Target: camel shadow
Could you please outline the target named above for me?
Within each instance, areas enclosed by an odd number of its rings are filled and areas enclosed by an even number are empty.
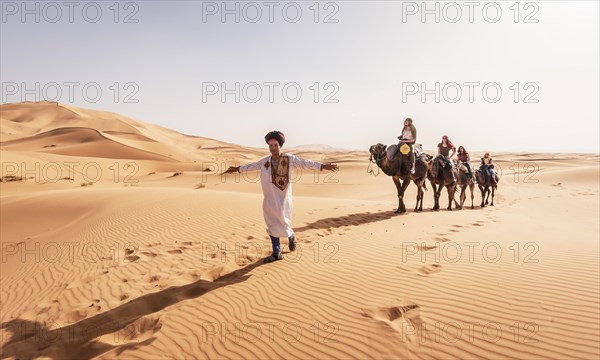
[[[384,212],[374,213],[369,212],[352,214],[336,217],[331,217],[318,220],[299,228],[294,229],[296,232],[301,233],[305,231],[319,229],[325,229],[329,230],[333,228],[338,228],[346,226],[354,226],[386,220],[398,216],[394,211],[388,211]]]
[[[171,287],[155,293],[147,294],[100,314],[63,327],[50,328],[47,323],[43,323],[19,319],[14,319],[0,324],[0,330],[7,331],[13,335],[0,350],[0,359],[12,358],[23,359],[29,359],[39,357],[48,357],[54,359],[87,359],[95,357],[112,350],[116,350],[117,355],[126,350],[137,348],[148,345],[154,341],[157,337],[151,337],[143,341],[136,340],[134,335],[141,332],[158,331],[161,325],[158,319],[151,320],[142,318],[182,301],[199,297],[211,291],[227,286],[243,282],[250,278],[249,272],[264,263],[259,261],[225,275],[212,282],[204,280],[200,280],[186,285]],[[115,332],[115,341],[116,345],[99,341],[98,337]]]

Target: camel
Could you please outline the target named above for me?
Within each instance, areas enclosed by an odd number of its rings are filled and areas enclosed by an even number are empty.
[[[408,155],[402,155],[399,150],[390,161],[387,156],[387,146],[383,144],[379,143],[370,147],[369,151],[371,155],[370,162],[374,161],[377,165],[386,175],[391,176],[397,189],[399,204],[396,213],[405,213],[406,210],[403,198],[405,191],[412,180],[416,185],[418,189],[417,194],[417,203],[414,211],[418,212],[422,211],[424,192],[427,188],[425,183],[427,170],[427,161],[420,157],[415,158],[415,174],[410,174],[410,160]]]
[[[461,210],[463,209],[463,206],[466,199],[466,192],[467,186],[470,190],[471,198],[471,209],[475,208],[473,202],[474,198],[474,190],[475,184],[474,180],[475,174],[473,173],[471,178],[467,178],[468,170],[466,165],[462,164],[457,164],[458,168],[457,185],[461,190],[460,195],[460,204],[456,206]]]
[[[446,187],[448,194],[448,210],[452,210],[452,201],[454,201],[454,195],[457,183],[456,180],[456,169],[451,166],[450,169],[440,164],[440,157],[438,156],[428,163],[427,177],[431,184],[434,191],[434,205],[433,210],[437,211],[440,208],[439,201],[443,188]]]
[[[495,190],[497,190],[497,186],[499,179],[497,173],[495,177],[495,182],[492,181],[491,177],[487,171],[483,171],[480,167],[476,172],[476,177],[478,185],[482,195],[481,207],[483,207],[489,203],[490,192],[492,197],[490,206],[494,206],[494,198]]]

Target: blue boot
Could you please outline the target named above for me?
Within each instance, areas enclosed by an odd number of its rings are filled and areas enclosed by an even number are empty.
[[[280,239],[276,237],[269,235],[272,242],[272,246],[273,252],[270,256],[264,259],[264,263],[268,263],[283,259],[283,258],[280,247]]]

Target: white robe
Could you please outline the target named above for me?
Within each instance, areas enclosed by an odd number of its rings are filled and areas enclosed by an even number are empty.
[[[268,234],[275,237],[289,237],[294,234],[291,227],[292,213],[292,182],[296,180],[293,172],[297,169],[309,169],[320,170],[323,164],[314,161],[303,159],[291,154],[281,154],[281,156],[289,156],[290,163],[289,170],[289,181],[285,189],[282,191],[272,183],[270,161],[271,163],[271,156],[266,157],[257,162],[240,166],[239,171],[250,171],[259,169],[260,173],[261,183],[264,196],[263,203],[263,214],[267,229]],[[301,176],[313,176],[312,172],[303,172]],[[265,163],[269,163],[269,168],[265,167]]]

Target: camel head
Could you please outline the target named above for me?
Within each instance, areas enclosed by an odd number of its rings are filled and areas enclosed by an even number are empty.
[[[435,164],[438,160],[437,161],[437,157],[434,157],[427,161],[427,177],[430,181],[431,180],[435,178],[434,172],[435,168],[434,169]]]
[[[370,154],[371,154],[371,158],[380,159],[385,158],[386,154],[387,145],[386,145],[379,143],[371,146],[369,150]]]

